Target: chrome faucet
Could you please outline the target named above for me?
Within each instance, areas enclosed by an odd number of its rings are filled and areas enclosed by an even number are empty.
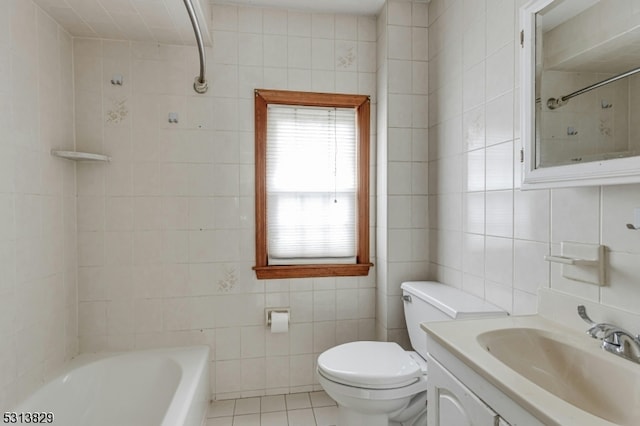
[[[603,339],[602,348],[607,351],[640,364],[640,336],[634,336],[622,329],[615,329],[608,332]]]
[[[581,318],[591,326],[587,331],[590,337],[603,340],[601,346],[604,350],[637,363],[640,363],[640,335],[635,336],[620,327],[606,323],[596,323],[589,318],[583,305],[578,305],[578,313]]]

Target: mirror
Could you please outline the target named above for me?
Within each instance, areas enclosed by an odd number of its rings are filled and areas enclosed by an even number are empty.
[[[521,9],[522,73],[522,139],[524,147],[523,188],[606,184],[640,182],[640,2],[615,0],[533,0]]]

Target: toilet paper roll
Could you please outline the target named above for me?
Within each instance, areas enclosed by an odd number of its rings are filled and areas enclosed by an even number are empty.
[[[271,333],[284,333],[288,332],[289,318],[289,314],[285,312],[271,312]]]

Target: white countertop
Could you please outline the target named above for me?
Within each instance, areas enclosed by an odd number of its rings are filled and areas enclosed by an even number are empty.
[[[640,372],[640,365],[605,352],[599,346],[599,341],[538,315],[516,316],[491,319],[479,319],[425,323],[420,325],[428,335],[474,371],[527,411],[546,425],[573,426],[610,425],[614,424],[572,405],[525,378],[500,361],[478,342],[477,337],[486,332],[502,329],[525,328],[536,329],[562,336],[562,341],[595,355],[596,359],[605,359],[609,363],[619,364],[625,371]],[[593,365],[594,371],[598,371],[598,365]]]

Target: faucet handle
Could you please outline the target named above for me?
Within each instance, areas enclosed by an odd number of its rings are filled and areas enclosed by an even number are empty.
[[[591,320],[589,316],[587,315],[586,308],[584,305],[578,305],[577,309],[579,317],[581,318],[587,323],[591,326],[595,326],[596,324],[595,322]]]
[[[585,305],[580,305],[577,307],[578,315],[591,327],[585,332],[593,338],[599,338],[599,334],[601,333],[603,337],[601,339],[615,330],[619,328],[614,325],[606,323],[595,323],[587,314]]]
[[[607,336],[611,335],[618,330],[618,327],[611,324],[605,323],[599,323],[601,324],[596,324],[589,328],[586,332],[588,334],[593,338],[597,339],[598,338],[602,340]],[[600,333],[602,334],[602,337],[598,337]]]

